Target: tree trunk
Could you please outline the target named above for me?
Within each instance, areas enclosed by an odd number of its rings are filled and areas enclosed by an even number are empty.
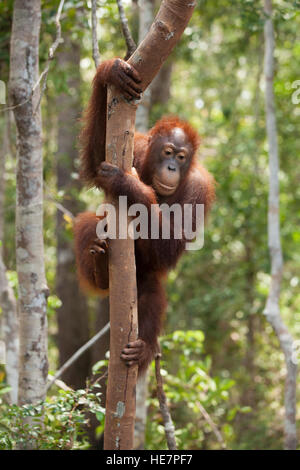
[[[135,412],[135,392],[137,373],[137,366],[128,368],[120,359],[121,350],[128,342],[137,338],[137,299],[134,254],[134,241],[130,239],[110,240],[109,253],[110,307],[110,322],[111,326],[110,343],[110,354],[104,444],[104,449],[117,450],[127,450],[133,448],[133,435]],[[136,68],[140,74],[142,81],[141,86],[144,91],[149,85],[176,44],[191,16],[195,5],[188,0],[171,0],[163,2],[149,33],[131,57],[128,62]],[[120,166],[125,170],[130,170],[132,165],[134,129],[136,107],[134,103],[124,101],[121,96],[113,87],[109,87],[107,103],[106,160]],[[121,215],[127,217],[126,209]]]
[[[154,0],[139,0],[138,4],[139,16],[139,34],[138,43],[140,44],[147,34],[152,24],[154,16]],[[137,110],[136,114],[136,118],[135,127],[138,132],[147,132],[149,128],[149,117],[151,102],[151,95],[152,83],[145,91],[143,94],[142,100]]]
[[[39,38],[41,19],[40,0],[25,1],[17,0],[14,3],[10,58],[10,88],[11,104],[15,106],[14,110],[17,132],[17,149],[18,153],[17,168],[16,211],[16,257],[18,281],[18,307],[20,322],[20,341],[18,401],[20,405],[27,404],[34,404],[44,401],[46,394],[46,387],[48,371],[47,342],[47,302],[48,290],[46,282],[44,264],[43,225],[43,188],[42,133],[41,116],[39,102],[40,91],[38,86],[39,68]],[[22,443],[22,448],[31,449],[35,444],[30,440]],[[30,425],[33,418],[29,417],[23,420]]]
[[[10,67],[10,89],[12,105],[17,105],[27,102],[15,108],[14,112],[18,135],[17,192],[16,219],[16,242],[17,270],[19,285],[20,345],[20,353],[19,404],[37,403],[45,399],[48,369],[47,348],[47,318],[46,313],[48,289],[46,284],[44,264],[43,225],[42,130],[40,108],[37,104],[39,99],[39,86],[32,97],[32,90],[39,77],[39,36],[41,19],[40,0],[15,0],[14,7],[11,42]]]
[[[66,84],[69,92],[60,93],[57,97],[58,121],[57,183],[57,189],[64,193],[61,204],[74,215],[80,211],[80,204],[77,198],[80,187],[79,180],[72,178],[76,170],[74,163],[77,158],[76,144],[77,140],[77,122],[81,111],[80,98],[80,45],[65,37],[64,47],[58,56],[58,65],[60,70],[66,73]],[[57,263],[56,292],[63,304],[58,310],[58,332],[59,364],[60,368],[89,338],[88,319],[88,308],[85,296],[78,288],[78,282],[76,273],[74,269],[75,263],[75,257],[72,243],[65,228],[64,214],[58,210],[56,231],[57,235]],[[90,351],[86,351],[75,364],[70,366],[64,373],[62,377],[65,383],[75,389],[84,387],[89,373],[89,363]]]
[[[271,324],[279,340],[281,348],[284,354],[286,366],[285,403],[285,448],[291,450],[296,449],[297,444],[296,421],[296,401],[297,367],[293,360],[293,339],[288,330],[281,317],[279,303],[281,282],[283,270],[283,264],[280,235],[279,204],[279,163],[277,129],[275,110],[274,85],[273,86],[274,74],[274,32],[272,18],[272,0],[264,0],[264,10],[267,17],[265,23],[264,31],[265,35],[265,58],[264,62],[265,82],[265,106],[268,144],[269,148],[269,198],[268,221],[268,240],[271,262],[271,283],[268,297],[264,313]]]

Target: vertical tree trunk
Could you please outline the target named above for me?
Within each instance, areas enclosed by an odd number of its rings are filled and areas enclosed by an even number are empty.
[[[120,358],[121,349],[131,340],[137,337],[136,286],[134,252],[134,241],[130,239],[111,240],[109,249],[110,315],[111,332],[110,337],[110,354],[104,444],[105,449],[118,450],[127,450],[133,448],[133,435],[135,412],[135,393],[137,370],[135,366],[128,369],[122,362]],[[141,87],[144,91],[151,82],[179,39],[192,14],[195,4],[187,0],[171,0],[163,2],[149,33],[128,61],[139,71],[142,79]],[[132,165],[134,129],[136,106],[133,102],[127,103],[114,88],[109,86],[107,104],[106,157],[108,161],[116,164],[128,171]]]
[[[139,14],[139,32],[138,43],[140,44],[147,34],[152,24],[154,16],[154,0],[139,0],[138,4]],[[151,102],[151,95],[152,83],[145,91],[143,94],[142,100],[139,106],[136,113],[136,120],[135,127],[138,132],[147,132],[149,128],[149,117]]]
[[[39,97],[39,88],[37,87],[32,97],[32,90],[38,79],[39,73],[39,38],[41,18],[40,0],[15,0],[14,7],[11,41],[10,68],[10,85],[11,105],[23,104],[14,109],[18,138],[17,187],[16,226],[16,243],[17,269],[19,285],[19,302],[20,325],[19,404],[41,402],[45,397],[48,368],[47,351],[47,320],[46,311],[48,290],[46,284],[44,264],[43,227],[43,190],[42,167],[42,132],[40,108],[36,108]]]
[[[61,204],[74,215],[80,211],[80,204],[77,196],[80,186],[78,180],[74,179],[75,167],[74,163],[77,158],[76,144],[77,140],[77,122],[81,111],[80,100],[80,46],[66,37],[63,48],[58,56],[58,65],[60,70],[66,73],[66,83],[68,91],[57,96],[58,121],[57,183],[57,189],[65,194]],[[64,213],[57,211],[57,263],[56,292],[63,304],[58,310],[58,333],[59,363],[60,367],[89,339],[88,316],[88,308],[85,296],[78,288],[77,276],[74,268],[75,264],[74,250],[69,236],[65,229]],[[68,368],[63,375],[63,380],[70,386],[75,389],[84,387],[89,373],[89,350],[80,357],[76,363]]]
[[[163,65],[155,77],[150,85],[145,91],[143,95],[142,100],[138,107],[136,114],[136,130],[143,133],[148,131],[149,127],[149,117],[152,107],[157,104],[162,105],[166,104],[170,97],[170,92],[171,78],[173,67],[172,59],[168,59]],[[154,16],[155,0],[139,0],[138,4],[139,8],[139,45],[150,29]]]
[[[271,324],[279,340],[281,348],[284,354],[286,364],[285,405],[285,448],[291,450],[296,448],[297,444],[296,421],[296,405],[297,365],[292,361],[293,353],[293,339],[288,330],[281,317],[279,304],[281,283],[283,268],[283,264],[280,235],[279,204],[279,163],[277,130],[275,110],[275,103],[273,82],[274,78],[274,32],[272,18],[272,0],[264,0],[264,9],[266,16],[264,31],[265,35],[265,58],[264,62],[265,84],[265,106],[268,144],[269,148],[269,198],[268,221],[268,240],[271,262],[271,283],[268,297],[264,313]]]
[[[104,445],[104,450],[128,450],[133,448],[133,436],[135,412],[135,389],[137,377],[137,366],[127,367],[120,357],[122,349],[128,342],[137,339],[137,295],[134,250],[134,241],[130,239],[110,240],[109,249],[110,326],[110,356],[109,360]],[[124,102],[123,106],[118,106],[118,112],[113,114],[107,124],[106,159],[120,166],[125,170],[130,170],[132,162],[135,106]],[[108,89],[107,114],[114,101],[115,97],[114,91]],[[121,215],[122,220],[128,220],[127,211],[123,209],[117,211],[117,221]],[[134,109],[134,113],[132,115],[131,105]],[[120,95],[116,100],[119,104]]]

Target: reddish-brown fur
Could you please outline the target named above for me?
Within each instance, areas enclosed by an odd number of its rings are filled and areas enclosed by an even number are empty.
[[[195,155],[199,145],[199,136],[189,124],[175,117],[166,117],[157,122],[147,135],[136,133],[134,144],[134,165],[139,177],[117,170],[106,177],[100,176],[99,168],[105,154],[106,84],[110,82],[115,83],[112,72],[114,60],[105,62],[99,66],[93,84],[93,92],[85,116],[85,125],[81,135],[82,150],[81,159],[81,176],[88,184],[100,187],[113,196],[127,195],[129,204],[139,202],[150,208],[151,204],[164,202],[170,205],[174,203],[185,204],[204,204],[206,214],[214,199],[214,181],[211,175],[195,161]],[[174,267],[185,248],[185,239],[174,239],[171,235],[171,239],[138,239],[135,243],[137,274],[139,329],[139,337],[145,341],[146,347],[139,361],[140,370],[145,370],[157,349],[157,338],[161,330],[163,313],[166,307],[166,302],[162,279],[170,268]],[[157,136],[168,135],[176,127],[182,128],[192,147],[192,160],[187,174],[183,177],[174,193],[170,196],[159,196],[152,187],[153,163],[151,155],[151,148]],[[77,217],[75,225],[75,241],[77,262],[81,284],[99,292],[108,287],[108,258],[107,253],[95,257],[89,253],[96,237],[96,226],[99,219],[94,213],[84,213]]]

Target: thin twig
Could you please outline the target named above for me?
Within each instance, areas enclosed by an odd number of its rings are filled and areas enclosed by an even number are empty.
[[[132,37],[130,30],[129,31],[128,21],[126,17],[125,13],[121,0],[117,0],[117,2],[121,24],[123,35],[125,39],[127,48],[127,53],[125,59],[125,60],[129,58],[133,53],[136,49],[137,46],[136,46],[135,42]]]
[[[47,199],[54,203],[57,209],[65,215],[74,220],[75,218],[74,214],[66,208],[60,203],[58,202],[52,197],[48,195],[47,194],[46,199]]]
[[[81,357],[83,353],[87,351],[90,347],[108,331],[110,327],[110,323],[107,323],[102,329],[87,342],[72,355],[63,365],[56,373],[51,381],[47,386],[47,391],[48,391],[58,378],[80,357]]]
[[[54,203],[57,209],[69,217],[73,220],[75,219],[75,217],[73,213],[68,209],[61,204],[61,203],[56,200],[55,196],[54,196],[50,194],[52,191],[49,185],[45,182],[44,181],[45,193],[45,199],[46,199]]]
[[[92,0],[92,10],[91,8],[92,16],[91,15],[92,23],[92,53],[93,59],[95,63],[97,69],[100,63],[100,55],[98,43],[97,30],[97,17],[96,12],[97,14],[97,0]]]
[[[167,401],[165,393],[163,389],[163,382],[160,369],[160,363],[161,353],[157,353],[155,357],[155,372],[157,384],[157,395],[163,420],[165,432],[168,448],[170,450],[175,450],[177,449],[175,437],[175,430],[170,413],[168,409]]]
[[[72,391],[74,390],[70,387],[64,382],[62,380],[56,379],[55,381],[55,385],[61,389],[65,391]],[[48,374],[48,381],[52,382],[52,381],[54,377],[52,375]]]
[[[48,57],[46,67],[40,75],[37,81],[34,85],[32,89],[28,98],[22,102],[13,106],[7,107],[0,110],[0,112],[4,112],[8,110],[13,110],[24,105],[29,102],[32,98],[36,89],[42,81],[43,81],[39,99],[36,107],[34,111],[34,115],[38,109],[43,95],[46,87],[47,78],[50,66],[50,62],[53,60],[55,52],[58,46],[61,41],[61,31],[60,18],[64,3],[65,0],[61,0],[58,9],[55,20],[56,28],[56,36],[55,40],[49,49]]]
[[[218,441],[221,445],[223,449],[226,449],[226,444],[221,434],[216,425],[209,414],[203,406],[198,400],[196,403],[202,415],[207,422],[210,426],[216,437]]]
[[[40,94],[39,100],[35,110],[35,113],[39,107],[42,97],[46,88],[47,78],[50,66],[50,64],[54,57],[55,52],[61,41],[62,43],[61,32],[60,18],[61,14],[64,4],[64,0],[61,0],[59,6],[56,16],[55,20],[56,28],[56,37],[54,42],[50,48],[49,51],[47,63],[45,68],[42,74],[41,80],[43,80],[42,87]]]

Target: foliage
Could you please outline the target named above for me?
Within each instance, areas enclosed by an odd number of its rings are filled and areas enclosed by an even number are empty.
[[[161,342],[164,361],[161,366],[171,368],[171,373],[163,368],[162,373],[164,381],[164,389],[167,396],[173,421],[176,429],[175,435],[177,439],[178,449],[185,449],[222,448],[229,446],[234,436],[233,420],[237,413],[250,411],[247,407],[241,408],[237,406],[230,407],[228,403],[231,389],[235,386],[235,382],[224,374],[212,377],[211,372],[211,358],[204,354],[204,335],[200,330],[188,331],[177,331],[164,337]],[[156,397],[156,386],[153,368],[152,369],[149,408],[149,412],[147,424],[147,448],[152,449],[166,449],[164,430],[158,408],[158,401]],[[222,441],[218,442],[211,424],[203,415],[203,408],[207,412],[222,436]]]
[[[105,411],[100,404],[100,397],[101,393],[97,390],[98,384],[95,383],[93,386],[89,386],[85,389],[65,391],[60,389],[58,395],[50,397],[43,403],[36,405],[27,404],[22,406],[12,405],[7,405],[1,399],[0,440],[0,449],[5,450],[18,448],[22,448],[23,443],[30,444],[32,448],[39,450],[50,449],[62,450],[79,449],[87,449],[89,445],[86,434],[89,419],[86,414],[89,412],[94,414],[102,427],[103,427]],[[0,393],[6,393],[7,389],[3,388]]]

